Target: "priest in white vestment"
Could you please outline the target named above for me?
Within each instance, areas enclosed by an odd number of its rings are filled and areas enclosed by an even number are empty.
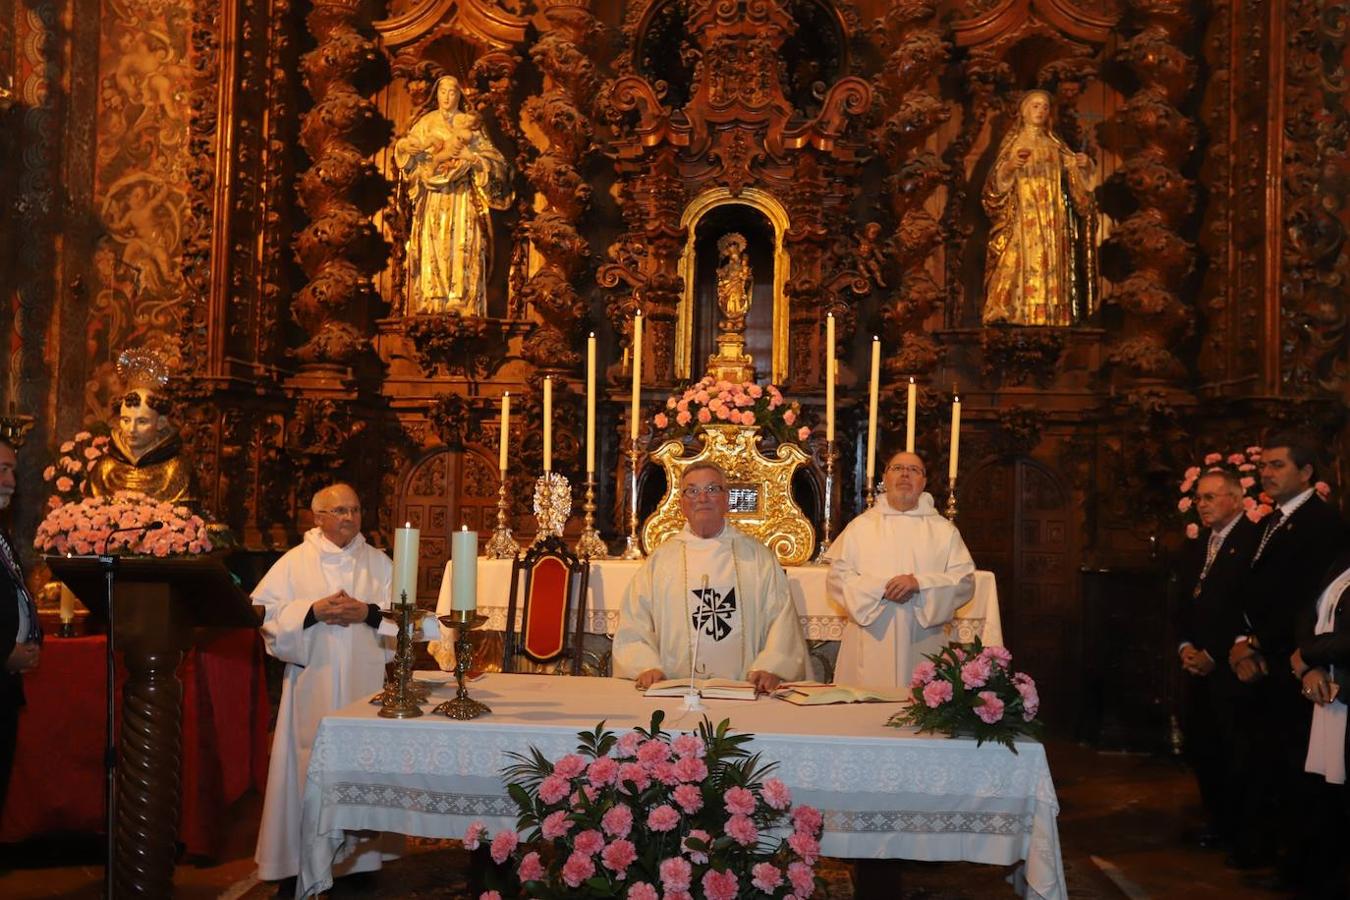
[[[321,717],[383,688],[386,661],[392,657],[393,640],[379,635],[380,610],[390,606],[392,563],[386,554],[368,545],[360,532],[361,510],[356,493],[346,484],[336,484],[317,493],[311,504],[318,526],[306,532],[302,544],[290,550],[267,573],[253,592],[254,602],[266,607],[262,632],[268,652],[286,663],[255,860],[261,880],[292,879],[299,874],[302,801],[310,754]],[[333,870],[338,875],[374,870],[401,849],[401,837],[368,833],[349,836]]]
[[[926,492],[926,468],[923,459],[915,453],[901,452],[892,455],[883,474],[885,490],[873,507],[853,519],[829,550],[828,595],[848,613],[834,674],[837,683],[878,687],[907,687],[916,665],[949,641],[943,629],[959,609],[973,598],[975,565],[957,528],[937,512],[932,496]]]
[[[786,575],[772,551],[727,521],[728,497],[723,471],[712,463],[697,463],[686,470],[681,480],[681,504],[687,527],[653,552],[630,583],[620,610],[619,625],[613,641],[613,666],[616,677],[631,678],[643,689],[663,679],[689,677],[692,662],[697,654],[696,676],[750,681],[762,692],[772,691],[784,680],[800,679],[805,673],[806,648]]]

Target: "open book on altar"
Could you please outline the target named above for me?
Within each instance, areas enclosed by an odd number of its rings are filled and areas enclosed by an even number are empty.
[[[908,689],[898,688],[887,689],[858,687],[846,685],[801,682],[782,685],[773,695],[795,705],[822,705],[840,703],[882,702],[891,703],[905,702],[911,698],[911,693]]]
[[[757,696],[756,689],[750,682],[722,678],[694,679],[693,683],[703,698],[714,699],[755,700]],[[683,697],[688,693],[691,682],[689,678],[664,680],[656,683],[646,689],[645,697]]]

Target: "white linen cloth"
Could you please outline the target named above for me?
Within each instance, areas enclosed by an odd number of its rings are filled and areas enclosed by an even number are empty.
[[[1058,802],[1042,744],[1019,740],[1017,755],[998,745],[926,735],[883,726],[898,704],[857,704],[804,708],[763,697],[756,701],[705,700],[713,722],[730,717],[734,729],[756,735],[746,748],[780,764],[776,774],[792,789],[794,804],[816,805],[824,813],[823,853],[837,857],[960,860],[1007,866],[1023,859],[1028,897],[1056,900],[1067,896],[1057,828]],[[471,721],[453,721],[437,715],[402,721],[381,720],[370,704],[354,704],[324,719],[315,742],[306,789],[302,830],[305,847],[299,896],[323,891],[332,884],[332,860],[347,831],[371,828],[427,837],[460,838],[470,823],[480,819],[494,831],[515,826],[517,812],[500,777],[508,752],[524,752],[532,745],[551,758],[575,751],[577,731],[593,729],[601,719],[615,733],[649,724],[653,710],[664,709],[666,732],[695,731],[702,716],[681,710],[681,698],[647,699],[621,679],[491,674],[469,685],[471,696],[491,707],[493,713]],[[453,695],[452,685],[433,690],[433,702]],[[445,673],[419,673],[448,681]]]
[[[923,491],[914,509],[906,511],[893,509],[882,494],[873,506],[852,520],[827,553],[831,563],[827,585],[830,597],[848,611],[850,621],[843,633],[834,677],[840,683],[880,687],[906,686],[924,653],[934,653],[950,640],[945,627],[974,594],[976,567],[957,528],[937,512],[931,495]],[[883,598],[888,580],[901,574],[912,574],[920,584],[918,593],[902,604]]]
[[[261,880],[276,880],[297,875],[300,868],[300,812],[311,747],[323,716],[354,701],[365,702],[383,686],[386,660],[392,657],[393,641],[382,639],[368,624],[341,626],[316,622],[306,629],[303,624],[314,602],[341,590],[360,601],[388,609],[390,602],[392,563],[384,553],[368,545],[359,533],[346,547],[339,548],[314,527],[268,571],[253,592],[252,599],[266,609],[262,633],[267,651],[286,664],[255,859]],[[369,837],[365,840],[353,839],[344,850],[340,870],[343,874],[380,868],[382,858],[395,857],[402,838]]]
[[[1308,750],[1305,760],[1305,772],[1322,775],[1330,784],[1344,784],[1346,779],[1345,754],[1345,741],[1348,710],[1343,698],[1339,696],[1333,702],[1323,705],[1314,703]],[[1335,628],[1337,603],[1350,584],[1350,570],[1346,570],[1329,585],[1319,597],[1314,634],[1331,633]],[[1328,678],[1334,679],[1335,665],[1329,667]]]

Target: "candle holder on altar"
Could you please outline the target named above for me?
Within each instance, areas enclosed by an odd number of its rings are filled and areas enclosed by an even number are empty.
[[[645,558],[637,533],[638,517],[637,475],[639,446],[638,438],[630,438],[629,526],[629,532],[626,538],[626,547],[620,558],[627,560],[637,560]]]
[[[828,565],[827,554],[831,546],[832,534],[832,505],[833,495],[835,442],[827,439],[825,457],[825,480],[823,533],[817,554],[812,563],[819,565]]]
[[[401,593],[400,602],[391,609],[381,611],[382,617],[397,624],[398,631],[394,661],[394,678],[386,686],[380,698],[379,717],[400,719],[420,717],[424,713],[419,705],[418,694],[424,701],[425,693],[412,685],[412,672],[414,663],[413,644],[413,628],[419,629],[427,611],[409,604],[406,591]]]
[[[469,697],[466,685],[467,674],[472,661],[473,649],[469,633],[472,629],[479,628],[487,622],[487,616],[477,614],[476,610],[453,610],[450,614],[439,617],[440,624],[456,630],[455,649],[456,653],[455,672],[457,687],[456,697],[438,705],[431,711],[458,720],[469,720],[492,711],[488,706]]]
[[[594,496],[595,479],[593,472],[587,472],[585,497],[583,505],[584,519],[583,531],[576,545],[576,551],[579,558],[588,559],[606,559],[609,555],[607,546],[594,527],[594,515],[596,507]]]
[[[484,549],[485,557],[492,559],[504,559],[516,557],[520,550],[518,543],[514,540],[511,529],[508,524],[508,506],[506,477],[503,471],[499,491],[496,529]]]
[[[950,480],[948,497],[944,512],[944,516],[950,521],[954,523],[958,514],[956,494],[956,480],[953,476]]]
[[[571,511],[571,496],[570,485],[566,477],[557,472],[547,471],[536,482],[533,498],[534,513],[537,521],[537,530],[534,545],[537,545],[551,536],[561,537]]]

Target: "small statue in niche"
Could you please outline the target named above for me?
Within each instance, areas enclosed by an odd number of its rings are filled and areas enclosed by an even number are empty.
[[[460,110],[462,92],[457,78],[445,75],[436,81],[436,108],[423,114],[394,146],[394,160],[408,185],[408,194],[413,210],[407,245],[408,315],[451,313],[479,316],[486,315],[486,282],[492,260],[492,229],[489,211],[509,208],[513,198],[509,185],[510,169],[504,157],[491,143],[476,112]]]
[[[1051,96],[1043,90],[1028,91],[1019,102],[1017,122],[1001,142],[981,199],[991,222],[987,251],[983,323],[1040,326],[1067,326],[1092,313],[1096,299],[1096,209],[1090,181],[1094,164],[1084,153],[1072,151],[1051,129]]]
[[[885,263],[885,259],[878,242],[881,230],[880,224],[873,222],[868,222],[864,227],[862,236],[858,240],[858,245],[855,251],[855,255],[860,271],[865,275],[870,277],[876,285],[883,288],[887,286],[882,274]]]
[[[95,461],[84,482],[84,492],[93,497],[109,497],[119,491],[138,491],[158,500],[187,503],[195,499],[190,466],[183,457],[181,440],[169,416],[171,404],[165,392],[168,382],[167,367],[154,353],[143,350],[127,350],[118,357],[117,370],[126,387],[126,393],[114,400],[111,440],[106,454]]]
[[[717,270],[717,295],[719,306],[728,323],[723,327],[729,330],[742,331],[751,300],[753,277],[747,253],[747,243],[744,236],[734,231],[721,236],[717,243],[719,262]]]

